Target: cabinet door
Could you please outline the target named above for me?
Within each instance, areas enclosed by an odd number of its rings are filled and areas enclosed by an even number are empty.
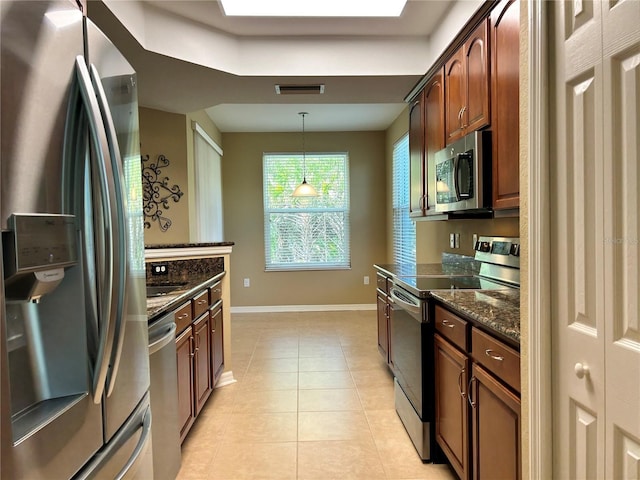
[[[188,328],[181,334],[176,339],[177,376],[178,382],[178,405],[180,425],[180,436],[182,442],[194,421],[195,416],[194,403],[194,395],[193,338],[192,329]]]
[[[490,118],[490,99],[488,31],[488,20],[484,20],[464,43],[464,66],[466,86],[465,98],[466,102],[463,114],[464,133],[468,133],[479,129],[489,124]]]
[[[424,193],[426,200],[426,209],[435,208],[435,191],[430,191],[430,189],[435,190],[435,172],[430,166],[434,165],[436,152],[445,147],[445,136],[444,132],[445,126],[444,93],[444,73],[443,68],[436,73],[426,85],[424,91],[425,127],[425,163],[424,168],[426,180],[424,187]]]
[[[453,55],[445,64],[445,111],[446,133],[446,145],[462,137],[464,132],[464,123],[463,116],[466,100],[465,63],[465,57],[463,49],[459,49]]]
[[[424,189],[425,179],[424,160],[425,162],[424,97],[424,91],[422,91],[416,99],[411,103],[409,114],[409,143],[410,165],[410,209],[409,213],[411,217],[423,216],[425,212],[425,194]]]
[[[521,479],[521,468],[520,411],[520,399],[512,393],[481,367],[473,363],[470,393],[470,402],[472,406],[473,460],[473,480],[490,479]]]
[[[223,323],[223,316],[222,303],[220,302],[217,307],[214,307],[211,311],[211,327],[212,349],[212,353],[211,357],[212,363],[213,381],[213,385],[215,385],[219,379],[224,369]]]
[[[493,198],[493,209],[502,209],[519,207],[519,43],[520,13],[518,0],[504,0],[491,12],[492,92],[491,97],[492,124]]]
[[[459,477],[464,480],[469,478],[469,431],[468,426],[469,410],[467,402],[468,365],[469,361],[467,356],[459,351],[437,334],[434,342],[435,352],[435,395],[436,417],[436,440],[446,455]]]
[[[377,296],[377,311],[378,333],[378,349],[386,363],[389,361],[388,347],[389,343],[388,320],[388,306],[386,297],[379,294]]]
[[[211,350],[210,321],[208,313],[199,318],[192,326],[193,330],[195,349],[194,363],[195,367],[195,407],[196,415],[199,413],[212,391],[213,381],[211,366]]]

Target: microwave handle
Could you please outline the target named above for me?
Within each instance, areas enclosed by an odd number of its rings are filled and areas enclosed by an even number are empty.
[[[457,154],[454,158],[454,176],[453,174],[454,180],[454,188],[457,202],[462,200],[461,198],[459,184],[459,177],[460,159],[460,155],[462,154]]]

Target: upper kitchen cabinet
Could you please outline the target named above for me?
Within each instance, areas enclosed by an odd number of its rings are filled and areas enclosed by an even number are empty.
[[[489,46],[488,42],[489,34],[489,20],[483,20],[462,45],[449,59],[445,64],[445,95],[446,145],[464,136],[489,124],[490,119]]]
[[[425,126],[425,169],[426,173],[425,178],[425,197],[427,200],[427,214],[431,213],[435,213],[435,192],[428,192],[429,185],[435,185],[435,172],[428,171],[428,165],[434,165],[435,161],[434,157],[437,152],[446,146],[444,134],[445,123],[444,98],[445,87],[444,86],[444,70],[440,68],[426,84],[424,92]],[[429,181],[429,177],[433,177],[433,181]]]
[[[428,171],[429,160],[434,157],[435,153],[444,147],[444,92],[443,69],[440,69],[432,76],[411,106],[410,111],[410,132],[409,136],[410,150],[410,174],[411,180],[410,197],[410,217],[422,217],[430,213],[433,200],[429,198],[428,175],[436,173]]]
[[[410,217],[415,217],[424,216],[426,209],[426,205],[425,178],[426,174],[425,153],[425,139],[424,90],[422,90],[416,98],[411,103],[409,114],[409,143],[410,165]]]
[[[491,17],[492,93],[492,157],[493,209],[498,210],[515,208],[519,207],[519,37],[520,13],[519,0],[502,0],[491,13]]]

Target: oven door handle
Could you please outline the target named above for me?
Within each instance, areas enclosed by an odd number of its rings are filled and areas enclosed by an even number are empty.
[[[421,307],[419,301],[415,302],[405,294],[404,294],[397,289],[392,287],[390,291],[390,295],[392,300],[396,303],[402,308],[412,313],[419,315],[421,312]]]

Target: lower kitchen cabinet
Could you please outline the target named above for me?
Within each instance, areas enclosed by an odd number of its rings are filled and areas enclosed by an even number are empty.
[[[518,352],[488,332],[474,326],[447,309],[437,305],[435,309],[435,339],[434,343],[435,369],[436,440],[461,480],[519,480],[521,476],[520,406],[520,358]]]
[[[391,344],[390,331],[390,317],[389,294],[389,285],[390,279],[378,271],[376,278],[377,282],[377,321],[378,343],[378,350],[387,364],[391,366],[391,355],[390,348]]]
[[[470,393],[470,402],[472,406],[473,458],[473,479],[521,479],[521,468],[520,411],[520,399],[504,386],[493,376],[475,363],[472,368],[472,375]]]
[[[210,334],[210,317],[208,313],[203,315],[194,322],[192,326],[194,341],[194,364],[195,376],[194,380],[195,388],[195,394],[194,398],[195,404],[195,415],[199,413],[213,390],[213,384],[212,365],[211,361],[212,355],[212,338]]]
[[[389,307],[386,296],[384,296],[378,293],[377,298],[377,320],[378,342],[378,349],[383,358],[388,362],[389,358]]]
[[[176,351],[178,382],[178,401],[181,441],[183,441],[212,392],[224,369],[224,359],[221,292],[219,282],[213,286],[200,292],[174,312],[177,326]]]
[[[445,453],[455,471],[461,479],[467,479],[469,472],[469,407],[467,403],[467,388],[469,372],[469,360],[466,354],[462,353],[440,336],[436,334],[434,344],[436,370],[435,375],[436,437],[436,441]]]
[[[223,334],[223,317],[222,302],[220,301],[214,305],[210,311],[211,341],[212,352],[211,357],[212,385],[215,385],[218,381],[224,369],[224,357]]]
[[[194,354],[193,349],[193,333],[191,328],[186,328],[176,339],[176,351],[177,367],[178,389],[178,404],[180,427],[180,435],[181,441],[184,439],[195,419],[195,405],[193,401],[194,395],[194,373],[193,358]]]

